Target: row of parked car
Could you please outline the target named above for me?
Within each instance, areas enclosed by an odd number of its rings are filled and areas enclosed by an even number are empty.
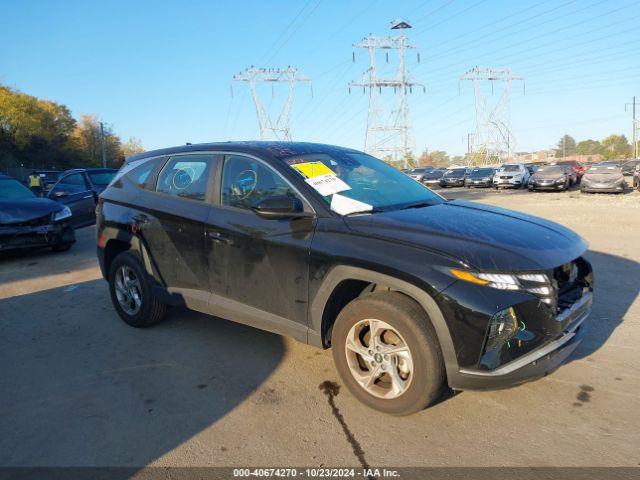
[[[513,188],[527,188],[531,191],[544,190],[563,191],[578,183],[582,192],[599,192],[622,193],[626,187],[625,175],[633,175],[633,188],[640,188],[640,160],[631,160],[621,164],[614,162],[603,162],[586,166],[574,161],[563,161],[547,164],[533,164],[507,163],[497,168],[491,167],[456,167],[444,169],[427,166],[404,171],[412,178],[432,188],[463,187],[470,188],[474,187]]]
[[[70,170],[63,172],[34,172],[40,179],[40,188],[29,188],[16,179],[6,175],[0,175],[0,251],[37,247],[50,247],[58,251],[68,250],[75,241],[74,229],[96,223],[95,211],[99,195],[111,181],[117,171],[113,169],[92,168]]]

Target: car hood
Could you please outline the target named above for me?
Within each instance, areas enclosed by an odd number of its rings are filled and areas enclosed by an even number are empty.
[[[598,183],[614,183],[618,182],[623,179],[621,172],[617,172],[613,171],[615,172],[589,173],[584,175],[582,180],[590,181]]]
[[[491,271],[520,271],[543,270],[554,268],[582,255],[587,250],[587,244],[581,237],[561,225],[536,217],[509,210],[476,203],[455,200],[427,207],[345,217],[346,224],[353,230],[362,234],[421,247],[457,259],[476,269]]]
[[[549,173],[541,172],[539,173],[535,173],[532,178],[538,179],[553,180],[565,177],[563,173]]]
[[[44,198],[28,198],[30,199],[12,200],[0,200],[0,223],[5,225],[26,222],[49,215],[62,209],[63,205],[52,200]]]

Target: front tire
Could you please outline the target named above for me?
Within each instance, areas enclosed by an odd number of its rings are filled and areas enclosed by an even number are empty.
[[[334,363],[343,382],[355,397],[367,406],[385,413],[396,415],[409,415],[424,409],[438,398],[443,388],[445,373],[441,350],[433,327],[423,309],[413,300],[399,292],[381,292],[363,296],[352,301],[340,313],[332,329],[332,344]]]
[[[158,301],[154,296],[149,278],[137,256],[130,252],[122,252],[112,261],[109,271],[108,280],[111,297],[114,307],[123,321],[129,325],[138,328],[148,327],[156,324],[162,320],[166,312],[166,306]]]

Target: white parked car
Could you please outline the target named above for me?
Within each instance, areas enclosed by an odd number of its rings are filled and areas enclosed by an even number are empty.
[[[507,187],[511,187],[518,188],[527,186],[531,174],[524,164],[504,164],[495,172],[493,179],[493,184],[494,188]]]

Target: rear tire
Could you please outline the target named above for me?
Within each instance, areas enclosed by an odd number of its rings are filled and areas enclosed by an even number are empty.
[[[166,306],[158,301],[154,295],[149,277],[137,256],[127,251],[119,254],[112,262],[109,269],[108,281],[112,302],[121,319],[129,325],[138,328],[149,327],[156,324],[162,320],[166,312]]]
[[[444,362],[435,331],[428,317],[420,305],[408,297],[398,292],[381,292],[363,296],[351,301],[340,313],[332,329],[332,346],[334,362],[341,379],[354,396],[367,406],[385,413],[396,415],[408,415],[420,411],[435,401],[441,394],[445,379]],[[372,340],[371,330],[375,332]]]

